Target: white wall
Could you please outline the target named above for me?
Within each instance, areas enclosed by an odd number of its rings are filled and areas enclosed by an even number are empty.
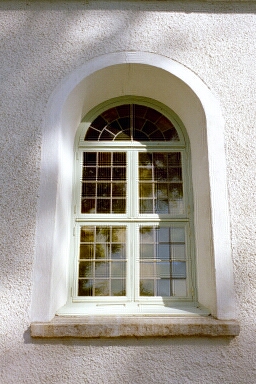
[[[256,271],[255,258],[255,106],[256,2],[202,2],[184,1],[176,2],[58,1],[54,2],[40,1],[2,1],[0,5],[1,35],[2,39],[0,119],[1,135],[1,295],[1,359],[0,382],[4,384],[15,383],[148,383],[254,383],[256,374],[254,368],[255,344],[256,290],[255,275]],[[42,135],[48,103],[52,94],[62,81],[92,58],[120,51],[143,51],[165,56],[183,65],[196,74],[219,100],[225,122],[225,147],[226,151],[231,232],[232,253],[239,320],[241,325],[241,335],[234,339],[181,338],[136,340],[132,339],[83,341],[75,340],[36,341],[30,338],[29,331],[35,246],[36,220],[40,174]],[[56,164],[50,163],[49,175],[56,173]],[[56,207],[50,205],[45,211],[46,218]],[[57,140],[52,130],[52,140]]]

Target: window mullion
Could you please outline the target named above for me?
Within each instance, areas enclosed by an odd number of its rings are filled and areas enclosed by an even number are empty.
[[[137,151],[128,151],[127,154],[127,210],[128,218],[130,219],[137,218],[138,214],[138,174],[137,155]]]
[[[127,292],[133,302],[136,292],[136,287],[138,284],[138,279],[137,275],[138,263],[137,259],[138,249],[136,231],[137,225],[135,221],[133,221],[138,215],[138,172],[137,155],[137,151],[131,150],[130,152],[128,149],[127,154],[127,214],[129,222],[128,225],[128,242],[127,247],[130,250],[128,264],[129,262],[129,272],[127,275]]]

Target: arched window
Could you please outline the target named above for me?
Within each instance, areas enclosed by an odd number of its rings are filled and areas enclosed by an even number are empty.
[[[144,102],[118,104],[113,101],[89,122],[82,122],[77,141],[75,172],[74,205],[74,241],[72,245],[71,286],[72,295],[70,299],[71,313],[123,312],[128,313],[168,313],[178,306],[195,306],[196,292],[192,212],[193,201],[189,167],[189,141],[174,116],[162,111],[160,107]]]

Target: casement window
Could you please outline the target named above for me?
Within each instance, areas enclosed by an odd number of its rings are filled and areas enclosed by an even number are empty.
[[[72,265],[72,302],[76,303],[79,313],[96,312],[100,310],[133,313],[167,312],[179,304],[196,302],[195,276],[193,252],[193,225],[191,217],[192,198],[189,171],[189,148],[182,132],[176,121],[159,110],[147,105],[129,103],[108,107],[82,129],[76,152],[74,206],[74,237]]]
[[[224,123],[219,103],[208,88],[193,71],[166,57],[149,53],[132,51],[104,55],[93,59],[73,72],[54,92],[49,102],[43,129],[41,179],[37,219],[36,250],[31,311],[31,335],[37,337],[99,337],[197,335],[237,335],[240,330],[235,321],[236,311],[232,266],[224,142]]]

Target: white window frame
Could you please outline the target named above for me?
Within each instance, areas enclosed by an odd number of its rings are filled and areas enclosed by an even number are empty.
[[[71,243],[70,284],[70,295],[65,306],[58,311],[57,315],[82,315],[89,314],[93,315],[111,313],[127,315],[140,313],[147,314],[169,314],[184,315],[186,310],[189,314],[206,316],[210,314],[209,310],[198,303],[197,298],[195,250],[193,216],[193,192],[190,167],[190,152],[189,141],[184,126],[176,114],[161,104],[145,98],[137,97],[121,97],[107,101],[90,111],[79,126],[75,142],[74,180],[73,215],[72,223],[73,233],[73,239]],[[107,152],[126,151],[129,161],[127,171],[129,175],[127,188],[131,194],[131,188],[135,188],[129,182],[130,178],[138,179],[138,164],[133,162],[130,157],[139,152],[180,152],[182,157],[183,188],[184,198],[184,214],[173,217],[166,215],[160,217],[156,214],[139,214],[137,206],[133,206],[133,211],[137,211],[136,215],[138,226],[143,224],[177,223],[184,225],[186,236],[187,270],[187,279],[188,293],[187,297],[171,297],[167,299],[158,297],[138,297],[132,298],[114,297],[83,297],[76,294],[77,290],[78,262],[80,229],[81,225],[102,225],[110,220],[111,224],[116,225],[127,223],[132,223],[127,214],[81,214],[80,206],[81,202],[81,181],[82,160],[83,152],[98,152]],[[160,142],[150,141],[146,143],[119,141],[101,141],[95,142],[83,140],[90,123],[104,111],[116,106],[124,104],[138,104],[147,106],[160,112],[172,122],[179,135],[180,141]],[[138,273],[134,269],[134,265],[128,262],[129,269],[126,275],[133,279],[138,279]],[[128,249],[128,256],[133,251]],[[138,247],[138,238],[135,242]]]

